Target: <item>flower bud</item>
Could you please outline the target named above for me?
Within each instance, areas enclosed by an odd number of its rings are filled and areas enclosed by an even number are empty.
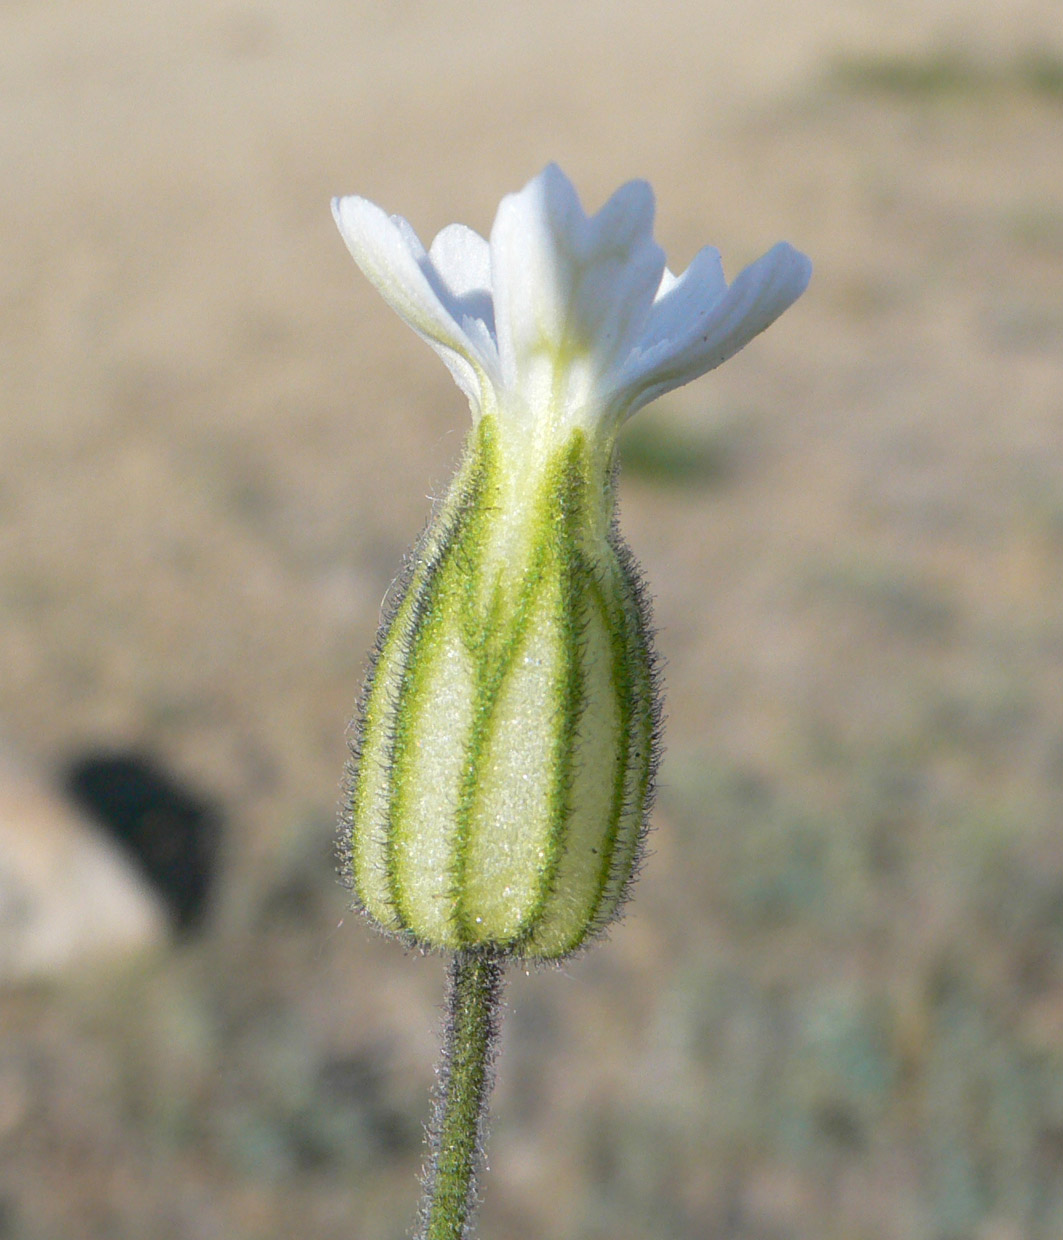
[[[565,955],[613,919],[640,852],[654,763],[657,710],[647,608],[631,558],[615,530],[610,465],[578,429],[548,455],[531,479],[510,467],[495,418],[483,417],[470,436],[462,466],[423,537],[390,621],[383,629],[364,697],[358,760],[350,785],[350,872],[358,898],[377,922],[432,947],[481,947],[544,959]]]
[[[703,248],[680,277],[672,274],[652,236],[653,195],[642,181],[622,186],[595,216],[587,218],[569,181],[552,165],[499,207],[489,241],[461,225],[450,225],[425,250],[406,221],[354,196],[334,201],[336,222],[354,258],[389,303],[440,356],[471,403],[474,425],[459,472],[421,539],[378,645],[364,696],[346,815],[348,870],[358,899],[377,923],[422,945],[554,959],[573,951],[614,917],[637,864],[651,793],[659,716],[648,610],[637,572],[615,526],[614,453],[618,427],[644,404],[721,364],[772,322],[803,292],[812,270],[805,256],[781,242],[727,284],[716,249]]]

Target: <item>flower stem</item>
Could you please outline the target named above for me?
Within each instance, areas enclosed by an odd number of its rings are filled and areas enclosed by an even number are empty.
[[[469,1235],[476,1198],[476,1177],[483,1161],[483,1139],[498,1023],[498,1011],[503,978],[503,963],[493,953],[462,951],[455,954],[449,971],[443,1057],[434,1116],[429,1132],[429,1156],[418,1240],[462,1240]]]

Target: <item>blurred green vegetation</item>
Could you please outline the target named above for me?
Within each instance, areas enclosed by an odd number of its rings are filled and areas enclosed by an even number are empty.
[[[841,1180],[864,1181],[874,1201],[868,1165],[895,1166],[914,1192],[907,1205],[912,1240],[964,1240],[993,1225],[1013,1228],[999,1233],[1046,1240],[1063,1234],[1063,1016],[1052,990],[1063,966],[1063,876],[1043,863],[1056,827],[1032,819],[1025,805],[990,805],[942,793],[915,748],[871,757],[855,768],[843,798],[794,795],[765,776],[712,764],[704,754],[689,754],[668,764],[663,804],[697,889],[680,907],[705,909],[702,922],[675,936],[684,949],[660,1016],[683,1073],[656,1116],[633,1118],[656,1125],[655,1145],[669,1123],[687,1135],[677,1147],[740,1163],[743,1176],[756,1166],[798,1171],[826,1203]],[[897,1222],[857,1225],[851,1209],[837,1236],[896,1235]],[[739,1234],[764,1235],[750,1218]]]
[[[665,407],[630,422],[623,429],[620,440],[620,454],[625,477],[636,477],[662,485],[690,487],[708,487],[728,481],[735,467],[736,443],[732,425],[704,420],[695,426],[686,423]]]
[[[835,83],[849,90],[922,100],[962,95],[997,95],[1005,93],[1023,93],[1055,102],[1063,102],[1063,59],[1047,51],[1031,50],[1000,63],[979,60],[955,48],[905,55],[864,55],[836,60],[829,75]]]

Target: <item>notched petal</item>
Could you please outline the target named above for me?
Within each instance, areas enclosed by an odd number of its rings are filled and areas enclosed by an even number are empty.
[[[448,309],[459,324],[466,315],[482,320],[493,335],[494,315],[491,285],[490,249],[487,241],[472,229],[460,224],[452,224],[443,229],[435,238],[427,255],[437,292]]]
[[[773,322],[806,288],[812,267],[805,256],[781,242],[727,286],[717,249],[706,246],[678,278],[667,269],[663,252],[653,238],[654,197],[649,184],[636,180],[621,186],[595,215],[588,218],[570,181],[553,163],[518,192],[502,199],[488,241],[460,224],[442,229],[427,252],[408,223],[359,198],[336,199],[333,213],[353,257],[389,303],[440,355],[475,407],[504,406],[525,423],[548,417],[559,425],[610,426],[664,392],[687,383],[727,359]]]
[[[662,342],[676,339],[687,334],[695,323],[709,313],[728,292],[719,249],[706,245],[694,258],[685,272],[677,277],[666,269],[647,321],[644,335],[638,344],[645,352]]]
[[[550,165],[519,192],[505,197],[499,205],[490,236],[491,269],[498,349],[503,380],[508,388],[518,387],[530,361],[563,336],[573,265],[571,255],[583,245],[587,222],[572,185],[555,165]]]
[[[601,384],[608,369],[620,364],[641,335],[665,269],[665,254],[653,239],[654,197],[647,182],[633,181],[621,187],[588,223],[584,248],[573,273],[568,323],[569,336],[595,361],[594,369]]]
[[[674,282],[654,306],[647,334],[623,367],[619,387],[623,389],[617,399],[625,407],[625,417],[669,390],[682,386],[726,361],[774,322],[803,293],[811,276],[811,264],[807,257],[786,243],[779,243],[743,271],[728,288],[718,268],[718,252],[704,249],[684,276]],[[696,268],[696,279],[686,287]]]
[[[654,197],[647,183],[635,180],[619,188],[595,216],[587,218],[572,185],[553,164],[519,193],[502,201],[490,239],[500,364],[507,385],[536,392],[563,392],[575,407],[584,405],[611,370],[618,366],[640,335],[665,269],[664,254],[652,237]],[[565,369],[572,369],[571,382],[559,378]]]
[[[589,230],[594,250],[628,250],[642,245],[653,244],[652,230],[655,211],[655,200],[652,187],[644,180],[633,180],[619,187],[589,223]]]
[[[491,364],[491,358],[484,358],[453,312],[467,313],[461,296],[453,297],[441,279],[411,226],[402,217],[390,216],[374,204],[356,195],[333,199],[333,214],[343,239],[359,267],[392,308],[440,355],[457,383],[478,408],[482,402],[482,376]]]

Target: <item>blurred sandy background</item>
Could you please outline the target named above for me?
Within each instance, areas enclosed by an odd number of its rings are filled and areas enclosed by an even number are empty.
[[[675,269],[711,240],[731,273],[783,237],[813,255],[816,277],[800,305],[727,367],[640,416],[624,452],[623,527],[654,588],[670,716],[657,827],[636,902],[609,942],[567,968],[512,980],[480,1233],[510,1240],[1054,1240],[1063,1233],[1063,32],[1055,0],[576,3],[2,0],[0,30],[0,729],[5,748],[56,786],[77,756],[96,749],[146,753],[224,815],[219,871],[199,930],[132,962],[90,965],[0,993],[0,1236],[5,1240],[393,1240],[412,1221],[443,970],[372,936],[346,909],[330,856],[345,732],[384,594],[456,455],[468,413],[442,366],[381,303],[348,259],[327,210],[332,193],[357,192],[409,217],[424,239],[454,219],[488,230],[497,199],[557,159],[592,210],[632,175],[655,185],[659,236]]]

